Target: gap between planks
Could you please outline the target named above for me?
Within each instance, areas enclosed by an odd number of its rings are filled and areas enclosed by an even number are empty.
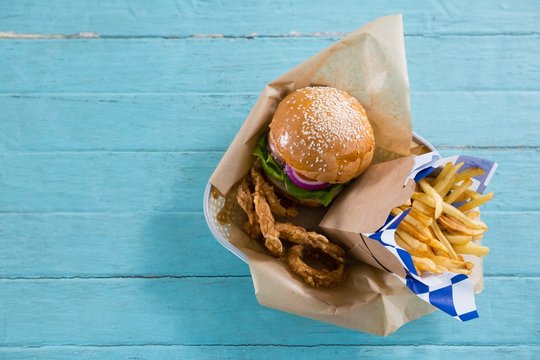
[[[301,348],[306,348],[329,347],[335,348],[344,347],[356,347],[364,349],[391,348],[415,348],[419,349],[442,348],[480,348],[485,347],[489,348],[514,349],[534,347],[540,347],[538,344],[518,344],[520,345],[495,343],[493,344],[476,344],[472,345],[450,344],[445,343],[424,345],[419,344],[401,345],[389,344],[367,345],[357,343],[353,344],[325,344],[325,343],[309,345],[281,344],[272,343],[264,344],[211,344],[193,344],[171,343],[124,344],[87,344],[83,345],[66,343],[67,344],[49,345],[2,345],[0,348],[0,355],[2,348],[19,349],[62,349],[73,348],[77,349],[92,348],[107,348],[128,347],[132,348],[155,347],[227,347],[232,348],[255,347],[263,348],[268,347]]]
[[[153,211],[129,211],[121,212],[113,211],[115,212],[97,211],[0,211],[0,217],[5,216],[24,216],[29,215],[52,216],[98,216],[105,215],[113,217],[135,216],[174,215],[198,215],[202,216],[205,214],[201,211],[164,211],[157,210]],[[511,214],[518,213],[540,215],[540,210],[483,210],[481,214]]]
[[[248,274],[244,275],[125,275],[103,276],[57,276],[13,277],[0,277],[0,282],[9,281],[60,281],[83,280],[99,280],[97,281],[107,280],[111,281],[118,280],[127,280],[131,279],[140,280],[148,280],[171,279],[175,280],[192,279],[210,279],[247,278],[251,278],[251,275]],[[501,274],[494,275],[484,274],[483,277],[491,279],[502,280],[520,279],[521,280],[536,280],[540,278],[540,275]]]
[[[259,92],[204,92],[182,91],[127,92],[57,92],[25,91],[23,92],[0,92],[0,97],[24,98],[32,99],[46,97],[64,98],[75,97],[127,97],[131,96],[135,97],[154,96],[207,97],[236,97],[240,96],[253,97],[254,102],[260,94]],[[539,94],[540,90],[536,89],[488,89],[474,90],[452,89],[449,90],[439,89],[437,90],[411,90],[410,93],[418,95],[429,94],[467,94],[474,95],[497,94],[505,93],[518,94]]]
[[[77,40],[81,39],[86,40],[96,40],[100,39],[111,40],[137,40],[141,39],[172,40],[199,39],[223,39],[228,40],[232,39],[247,40],[270,38],[312,38],[335,39],[343,37],[349,34],[348,32],[314,32],[310,33],[292,32],[285,34],[266,34],[250,33],[242,35],[222,34],[218,33],[214,34],[196,34],[142,35],[108,34],[99,34],[95,32],[82,32],[70,34],[21,33],[17,32],[6,31],[0,33],[0,40]],[[450,37],[467,37],[518,36],[539,36],[540,32],[532,31],[515,31],[511,32],[443,32],[430,34],[418,33],[406,33],[404,37],[423,37],[427,38]]]
[[[154,153],[187,154],[208,153],[219,154],[223,153],[228,149],[224,148],[222,149],[218,149],[198,150],[194,149],[190,150],[159,150],[137,149],[124,150],[120,149],[101,149],[89,150],[85,149],[77,150],[65,150],[43,151],[0,151],[0,155],[53,155],[62,154],[66,155],[83,154],[108,154],[121,153],[125,154],[136,153]],[[504,151],[508,150],[512,151],[519,150],[540,150],[540,146],[525,145],[507,146],[496,146],[458,145],[433,145],[438,149],[445,150],[453,149],[484,150],[499,150]]]

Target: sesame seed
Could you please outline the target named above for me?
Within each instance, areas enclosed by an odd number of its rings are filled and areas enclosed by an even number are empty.
[[[287,100],[287,106],[288,118],[298,131],[286,131],[289,137],[285,137],[294,150],[293,158],[311,168],[319,169],[318,171],[334,167],[327,164],[326,154],[334,154],[340,163],[349,163],[344,158],[352,154],[360,154],[362,148],[366,148],[364,144],[358,144],[358,141],[364,138],[363,134],[369,126],[368,118],[357,109],[360,107],[358,101],[343,91],[334,88],[322,86],[315,86],[300,89],[296,91],[297,95]],[[285,140],[282,133],[278,140],[278,144],[284,146]],[[342,173],[343,164],[339,164],[339,169]],[[305,150],[309,146],[310,153],[306,154]]]

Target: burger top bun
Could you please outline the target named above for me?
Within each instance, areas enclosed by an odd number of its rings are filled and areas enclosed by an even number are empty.
[[[309,179],[332,183],[345,183],[361,174],[370,165],[374,151],[374,139],[373,130],[368,120],[366,112],[359,101],[344,91],[329,87],[318,86],[299,89],[285,97],[280,103],[270,124],[269,141],[275,153],[299,174]]]

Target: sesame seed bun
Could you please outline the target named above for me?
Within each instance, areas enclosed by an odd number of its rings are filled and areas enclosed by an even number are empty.
[[[309,179],[332,183],[345,183],[358,176],[368,167],[372,160],[374,151],[374,139],[373,130],[368,120],[366,112],[359,101],[344,91],[329,87],[318,86],[299,89],[285,97],[280,103],[274,115],[270,125],[269,140],[278,156],[301,175]]]

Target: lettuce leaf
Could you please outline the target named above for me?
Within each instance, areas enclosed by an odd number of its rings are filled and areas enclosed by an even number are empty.
[[[294,197],[300,199],[318,199],[324,206],[328,206],[332,200],[334,196],[344,185],[340,184],[333,185],[327,188],[313,191],[303,189],[295,185],[275,161],[267,149],[267,133],[264,133],[259,139],[253,152],[253,155],[257,156],[261,161],[262,167],[266,174],[284,183],[284,186],[288,193]]]

